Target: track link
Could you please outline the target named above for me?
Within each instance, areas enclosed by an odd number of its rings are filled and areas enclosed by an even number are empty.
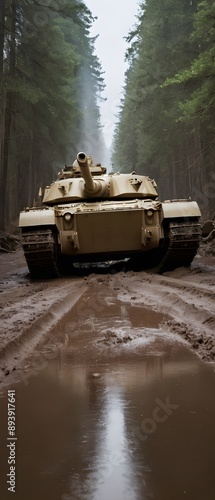
[[[197,222],[175,222],[175,221],[169,224],[169,244],[166,252],[158,267],[158,272],[163,273],[161,272],[169,271],[182,266],[189,267],[192,261],[195,256],[198,249],[202,234],[201,229],[201,225]]]
[[[41,229],[39,230],[33,230],[26,232],[22,232],[22,244],[25,256],[30,273],[32,278],[53,278],[59,276],[59,273],[57,263],[57,251],[53,233],[51,229]]]

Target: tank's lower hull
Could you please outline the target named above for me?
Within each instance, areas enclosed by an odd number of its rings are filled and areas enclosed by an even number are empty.
[[[201,228],[197,218],[190,219],[165,221],[165,228],[163,228],[163,237],[158,240],[154,238],[153,243],[144,246],[140,238],[134,246],[134,241],[125,248],[126,236],[128,239],[128,230],[125,234],[125,241],[122,241],[121,247],[114,248],[113,233],[111,233],[111,238],[103,243],[103,251],[97,247],[97,252],[90,247],[90,252],[81,253],[81,245],[76,252],[73,244],[73,252],[62,252],[62,248],[59,244],[59,235],[56,227],[25,228],[22,235],[24,252],[31,276],[34,278],[43,278],[56,277],[62,272],[70,271],[74,262],[98,262],[110,260],[117,260],[125,258],[131,258],[131,262],[139,268],[154,268],[159,272],[163,272],[183,266],[189,266],[196,254],[201,237]],[[76,240],[79,246],[80,241]],[[109,240],[109,250],[107,246]],[[93,232],[96,233],[95,227]]]

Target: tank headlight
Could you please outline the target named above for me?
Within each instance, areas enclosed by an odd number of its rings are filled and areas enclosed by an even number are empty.
[[[154,213],[154,211],[150,209],[148,211],[147,209],[147,213],[146,211],[148,217],[152,217]]]
[[[69,222],[72,218],[72,214],[68,212],[64,214],[64,217],[65,221]]]

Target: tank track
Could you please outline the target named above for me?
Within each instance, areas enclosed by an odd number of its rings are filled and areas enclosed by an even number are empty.
[[[57,263],[57,249],[52,229],[47,229],[33,230],[22,233],[22,244],[25,256],[30,273],[32,278],[54,278],[60,275],[59,274]]]
[[[169,223],[168,230],[168,235],[169,243],[165,254],[158,266],[157,272],[162,273],[168,271],[174,270],[175,268],[184,266],[189,267],[191,263],[197,252],[202,235],[200,223],[194,221],[178,222],[174,221],[174,222]]]

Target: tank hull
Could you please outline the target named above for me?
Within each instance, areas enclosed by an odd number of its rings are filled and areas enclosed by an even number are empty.
[[[67,266],[76,262],[97,262],[129,257],[133,259],[144,267],[157,266],[159,271],[169,270],[182,265],[189,265],[194,257],[198,248],[201,237],[201,231],[199,222],[200,212],[196,202],[185,200],[178,200],[161,203],[157,200],[113,200],[67,204],[28,210],[21,212],[19,225],[22,229],[23,248],[30,272],[33,277],[43,277],[57,276],[61,270],[61,264],[65,256]]]

